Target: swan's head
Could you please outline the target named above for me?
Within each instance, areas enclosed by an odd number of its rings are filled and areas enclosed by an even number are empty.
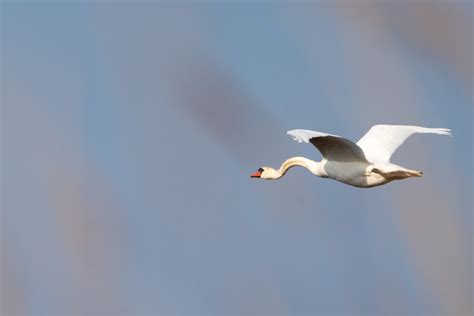
[[[276,170],[270,167],[262,167],[258,169],[258,171],[252,174],[251,175],[252,178],[259,178],[268,180],[273,179],[277,179],[281,177]]]

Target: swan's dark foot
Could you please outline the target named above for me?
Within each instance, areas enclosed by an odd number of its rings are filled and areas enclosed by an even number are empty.
[[[424,174],[423,173],[422,171],[415,171],[413,174],[415,175],[413,176],[420,177]]]

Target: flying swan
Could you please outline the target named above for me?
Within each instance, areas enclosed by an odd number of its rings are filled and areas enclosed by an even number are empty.
[[[369,188],[385,184],[395,180],[399,180],[411,177],[422,177],[421,171],[407,169],[391,163],[390,158],[396,150],[407,138],[416,133],[428,133],[452,136],[450,129],[442,128],[430,128],[415,126],[393,125],[375,125],[356,143],[340,136],[308,130],[298,129],[286,132],[300,143],[311,143],[321,152],[323,159],[318,162],[302,157],[294,157],[284,161],[278,170],[268,167],[259,168],[251,177],[270,180],[282,178],[288,170],[295,166],[301,166],[309,170],[312,174],[324,178],[330,178],[356,187]]]

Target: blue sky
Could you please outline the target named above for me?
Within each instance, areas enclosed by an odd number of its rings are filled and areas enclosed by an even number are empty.
[[[9,3],[2,3],[2,240],[7,314],[155,314],[346,314],[449,314],[466,312],[470,307],[472,268],[472,91],[465,73],[458,66],[473,34],[448,19],[465,20],[472,24],[472,15],[462,14],[464,3],[429,5],[421,9],[401,4],[396,12],[408,28],[394,22],[390,9],[381,4],[279,3],[237,2],[229,4],[215,2],[174,4],[165,2],[119,3]],[[373,123],[390,123],[453,128],[455,138],[420,135],[409,139],[394,156],[396,164],[424,171],[425,177],[369,190],[355,189],[330,180],[315,178],[303,170],[293,170],[279,182],[250,181],[248,175],[262,165],[275,165],[291,156],[321,157],[311,146],[295,143],[284,133],[291,128],[305,128],[340,134],[357,141]],[[441,15],[447,32],[433,38],[428,26]]]

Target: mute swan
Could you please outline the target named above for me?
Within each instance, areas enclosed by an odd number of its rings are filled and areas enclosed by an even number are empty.
[[[286,132],[301,144],[310,142],[321,152],[323,159],[318,162],[302,157],[294,157],[285,161],[278,170],[268,167],[259,168],[251,177],[270,180],[282,178],[288,170],[295,166],[302,166],[315,175],[324,178],[329,178],[357,187],[368,188],[385,184],[394,180],[399,180],[411,177],[422,177],[422,171],[412,170],[390,163],[391,156],[402,143],[414,133],[429,133],[452,136],[450,129],[442,128],[428,128],[416,126],[390,125],[375,125],[356,143],[340,136],[307,130],[297,129]]]

